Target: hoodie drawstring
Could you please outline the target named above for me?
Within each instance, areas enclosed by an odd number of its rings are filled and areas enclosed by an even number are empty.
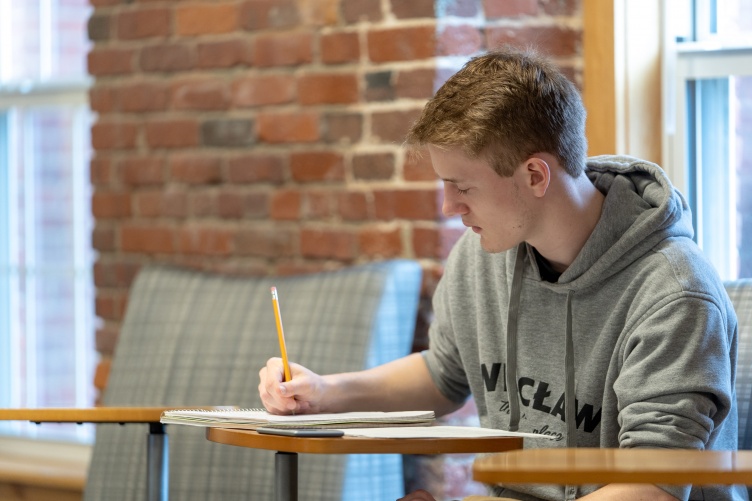
[[[519,390],[517,382],[517,336],[520,300],[525,256],[527,255],[526,243],[518,245],[508,308],[507,329],[507,340],[506,383],[509,396],[510,419],[509,426],[509,431],[517,431],[519,427],[520,416],[519,395]]]
[[[565,419],[567,427],[567,447],[577,447],[576,433],[577,431],[576,418],[575,375],[575,368],[572,325],[572,297],[574,294],[574,290],[569,290],[567,294],[566,303],[565,365]]]
[[[517,344],[518,324],[524,263],[527,252],[526,243],[518,245],[508,307],[507,330],[507,354],[505,379],[509,398],[510,419],[509,424],[509,431],[518,431],[520,418],[519,389],[517,382]],[[574,294],[574,290],[569,290],[566,299],[565,365],[565,418],[567,430],[567,447],[577,447],[577,437],[575,383],[575,367],[572,322],[572,299]]]

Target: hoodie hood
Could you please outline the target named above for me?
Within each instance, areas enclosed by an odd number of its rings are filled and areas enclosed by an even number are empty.
[[[670,237],[694,237],[690,207],[684,197],[675,189],[663,170],[657,164],[627,156],[598,156],[588,160],[585,172],[593,184],[606,196],[600,219],[593,232],[574,261],[560,277],[557,285],[568,290],[580,290],[607,279],[630,265],[661,241]]]

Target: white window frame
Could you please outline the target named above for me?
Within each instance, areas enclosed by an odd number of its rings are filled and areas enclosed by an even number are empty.
[[[701,146],[697,147],[692,159],[688,153],[688,146],[695,143],[694,139],[687,136],[687,121],[695,117],[687,116],[688,87],[692,82],[698,90],[700,85],[710,85],[710,82],[698,84],[693,82],[726,79],[731,76],[752,77],[752,45],[749,41],[721,39],[712,36],[701,26],[695,27],[697,37],[700,41],[676,43],[668,23],[673,17],[678,4],[676,0],[662,0],[663,31],[662,52],[663,137],[662,146],[663,166],[675,186],[693,202],[702,198],[704,189],[716,191],[715,198],[725,200],[725,206],[704,206],[700,203],[692,207],[697,241],[703,251],[714,263],[723,279],[734,278],[737,264],[735,258],[736,240],[736,192],[726,189],[733,184],[731,178],[715,179],[708,169],[714,168],[712,174],[718,174],[717,164],[703,166],[703,157],[707,157],[714,162],[731,162],[720,150],[711,152],[703,152]],[[706,229],[712,223],[715,234],[721,233],[722,237],[711,241],[704,238]],[[698,9],[707,11],[710,4],[707,0],[698,0]],[[729,167],[724,175],[733,176],[735,170]],[[700,116],[704,111],[699,108],[694,112]]]

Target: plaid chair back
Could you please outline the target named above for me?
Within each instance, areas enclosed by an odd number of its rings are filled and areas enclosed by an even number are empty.
[[[132,288],[103,403],[110,406],[164,406],[237,405],[243,407],[261,407],[258,391],[258,372],[268,358],[279,353],[270,287],[277,286],[290,359],[320,373],[351,371],[377,365],[409,353],[415,327],[421,278],[421,268],[415,261],[393,260],[325,273],[285,277],[234,277],[160,266],[142,268]],[[201,427],[168,426],[171,500],[270,500],[274,498],[274,452],[234,447],[208,442]],[[396,499],[404,494],[401,455],[324,455],[302,454],[299,459],[300,500],[313,501],[345,499],[373,500]],[[143,425],[98,425],[85,496],[86,500],[134,501],[143,499],[146,491],[146,431]]]

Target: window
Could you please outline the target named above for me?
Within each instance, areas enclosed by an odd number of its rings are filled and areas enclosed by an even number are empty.
[[[742,196],[752,190],[752,56],[752,0],[666,0],[664,7],[665,31],[664,46],[664,164],[677,187],[686,195],[692,208],[697,242],[725,280],[752,276],[752,199]]]
[[[0,0],[0,407],[51,407],[88,406],[93,404],[94,332],[94,304],[91,199],[88,169],[90,153],[89,133],[91,122],[87,93],[86,58],[87,51],[86,24],[90,11],[88,0]],[[32,425],[24,423],[0,423],[0,433],[89,441],[92,428],[73,425]]]

